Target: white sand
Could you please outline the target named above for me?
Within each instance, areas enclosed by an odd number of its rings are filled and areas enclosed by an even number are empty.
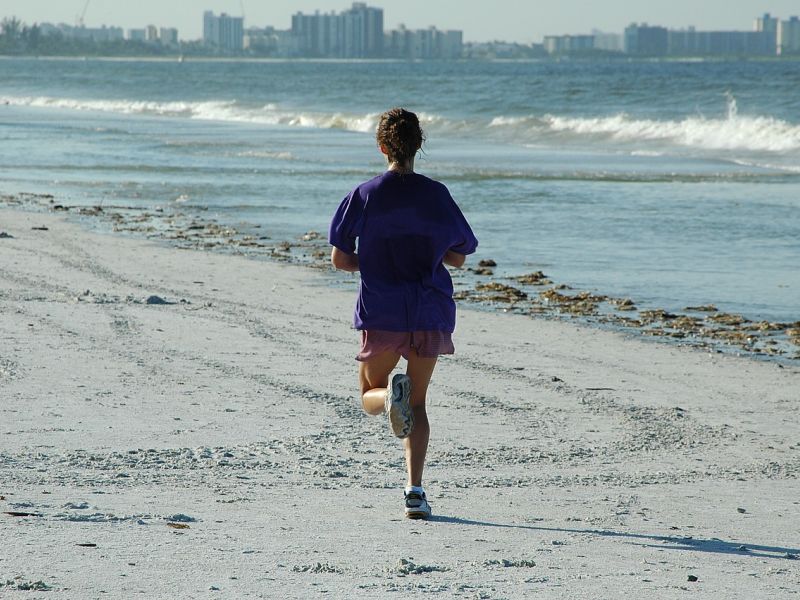
[[[799,369],[652,343],[573,325],[462,309],[456,336],[457,356],[441,360],[430,391],[431,443],[426,483],[436,517],[428,523],[402,520],[403,455],[383,420],[362,415],[356,396],[356,334],[349,327],[354,291],[334,289],[313,270],[172,248],[117,236],[89,233],[59,217],[0,209],[0,229],[15,237],[0,240],[0,480],[1,510],[35,513],[27,518],[0,513],[0,584],[0,596],[12,598],[396,598],[427,593],[443,598],[793,598],[800,594],[800,506]],[[153,293],[178,304],[149,306],[142,301]],[[176,516],[190,527],[176,530],[166,523]],[[42,581],[51,591],[17,590]]]

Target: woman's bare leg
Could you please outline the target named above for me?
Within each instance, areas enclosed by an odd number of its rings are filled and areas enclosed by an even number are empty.
[[[414,416],[414,426],[409,437],[403,440],[404,444],[409,486],[421,486],[429,438],[429,425],[426,409],[426,398],[428,386],[438,358],[421,358],[412,352],[408,359],[407,374],[411,380],[411,394],[410,403]],[[387,352],[373,357],[368,361],[359,363],[359,376],[362,395],[362,406],[367,413],[373,416],[383,414],[385,407],[386,389],[389,382],[389,376],[399,361],[401,355],[391,352]]]
[[[423,473],[429,438],[429,424],[426,411],[426,397],[428,386],[438,358],[421,358],[412,352],[409,356],[407,374],[411,380],[411,397],[410,402],[414,417],[414,426],[410,435],[404,441],[406,464],[407,462],[408,486],[421,486]]]
[[[400,355],[393,352],[386,352],[372,357],[368,361],[359,363],[359,377],[362,396],[362,406],[367,413],[374,416],[379,415],[384,412],[385,405],[386,391],[389,381],[389,376],[399,361]]]

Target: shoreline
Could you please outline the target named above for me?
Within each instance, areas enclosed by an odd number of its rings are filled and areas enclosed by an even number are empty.
[[[729,354],[788,365],[800,364],[800,314],[794,322],[756,321],[746,315],[719,311],[712,300],[696,306],[686,306],[679,312],[640,304],[635,298],[611,296],[600,291],[576,289],[565,283],[555,282],[541,271],[511,275],[494,275],[495,260],[486,259],[461,269],[451,270],[457,304],[494,312],[508,312],[539,318],[574,321],[580,324],[688,347],[707,352]],[[154,209],[116,205],[72,206],[59,203],[53,194],[20,194],[0,195],[0,205],[17,206],[36,211],[58,212],[93,220],[114,233],[157,239],[177,247],[245,255],[249,257],[299,264],[317,270],[328,270],[336,277],[329,265],[329,250],[324,232],[309,231],[294,240],[275,240],[254,232],[261,226],[250,227],[253,231],[245,234],[230,223],[204,218],[198,209],[167,206]]]
[[[429,394],[432,435],[425,481],[435,515],[430,522],[402,520],[403,452],[384,421],[364,416],[357,402],[356,337],[349,324],[355,292],[332,288],[319,272],[302,266],[174,247],[155,240],[93,232],[61,215],[1,208],[0,253],[0,520],[9,552],[0,559],[0,590],[11,598],[47,591],[47,598],[104,597],[349,597],[396,598],[398,593],[432,593],[442,598],[588,598],[628,596],[668,599],[690,591],[695,598],[793,598],[800,584],[795,523],[800,456],[797,389],[800,368],[656,344],[572,323],[461,309],[455,337],[456,356],[441,358]]]
[[[66,55],[0,54],[0,60],[26,59],[41,60],[81,60],[134,61],[159,61],[172,62],[182,58],[187,62],[278,62],[365,63],[387,64],[396,63],[541,63],[553,64],[562,63],[595,63],[599,64],[652,63],[732,63],[737,62],[782,63],[800,62],[800,55],[774,56],[702,56],[644,57],[626,55],[589,57],[563,55],[559,56],[534,58],[506,58],[492,57],[480,58],[464,57],[456,59],[437,59],[369,58],[280,57],[237,56],[208,56],[176,53],[168,55],[86,55],[82,54]]]

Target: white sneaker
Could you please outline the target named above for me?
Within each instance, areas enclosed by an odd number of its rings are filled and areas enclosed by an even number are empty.
[[[391,428],[395,436],[402,439],[409,436],[413,428],[413,413],[410,404],[411,382],[410,378],[404,374],[396,374],[392,379],[391,385],[387,388],[385,410],[388,415]]]
[[[411,519],[428,519],[431,515],[431,508],[427,500],[424,492],[415,492],[405,492],[405,517]]]

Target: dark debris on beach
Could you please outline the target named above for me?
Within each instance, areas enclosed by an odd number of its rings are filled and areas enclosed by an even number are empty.
[[[576,318],[583,322],[638,333],[648,337],[667,340],[711,351],[734,352],[749,356],[800,360],[800,320],[792,322],[753,321],[742,315],[723,312],[712,304],[685,307],[681,312],[671,312],[660,308],[642,307],[633,299],[616,297],[588,291],[573,290],[569,285],[556,283],[542,271],[509,276],[496,276],[497,261],[485,257],[475,267],[453,270],[456,300],[479,307],[537,317]],[[201,216],[202,209],[190,213],[180,209],[139,207],[119,205],[71,206],[56,203],[54,197],[48,194],[0,195],[0,204],[64,212],[81,217],[98,219],[110,225],[112,230],[169,242],[181,248],[219,251],[300,264],[322,270],[330,270],[329,247],[324,234],[309,230],[294,240],[273,240],[257,231],[261,227],[244,224],[240,228]],[[4,232],[0,237],[12,237]]]

